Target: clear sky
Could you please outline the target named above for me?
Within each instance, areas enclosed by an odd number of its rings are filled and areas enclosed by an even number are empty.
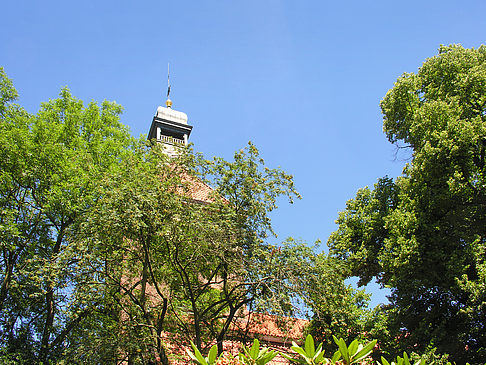
[[[486,42],[486,1],[415,1],[281,1],[273,0],[217,1],[213,0],[195,1],[50,1],[3,1],[0,25],[0,61],[20,94],[20,103],[31,112],[36,112],[41,102],[56,98],[62,86],[68,86],[74,95],[86,102],[112,99],[125,107],[122,119],[135,136],[147,133],[157,106],[165,104],[167,63],[171,64],[171,97],[174,109],[186,112],[194,128],[190,138],[196,149],[208,156],[231,157],[234,151],[253,141],[270,167],[280,167],[293,175],[303,199],[291,206],[283,204],[272,217],[280,240],[292,236],[311,243],[320,238],[324,243],[336,226],[334,222],[339,212],[360,187],[372,186],[380,176],[399,176],[405,162],[402,158],[396,159],[395,150],[383,134],[379,102],[402,73],[416,71],[426,58],[436,55],[440,44],[460,43],[466,47],[477,47]],[[373,287],[373,305],[384,300],[383,293]]]

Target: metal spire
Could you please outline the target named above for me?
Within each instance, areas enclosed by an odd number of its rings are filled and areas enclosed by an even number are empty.
[[[167,95],[166,106],[169,108],[171,108],[172,104],[172,102],[169,97],[171,88],[170,81],[170,65],[168,62],[168,84]]]
[[[169,98],[170,90],[171,86],[170,85],[170,65],[168,62],[168,83],[167,98]]]

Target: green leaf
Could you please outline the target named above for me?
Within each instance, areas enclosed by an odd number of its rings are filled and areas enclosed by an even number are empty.
[[[403,355],[404,365],[410,365],[409,358],[406,352],[404,352]]]
[[[307,364],[307,361],[304,360],[300,358],[296,358],[288,355],[284,353],[280,353],[281,356],[288,360],[292,363]]]
[[[217,345],[213,345],[210,350],[208,354],[208,362],[210,365],[215,363],[215,361],[217,357],[218,350],[217,349]]]
[[[186,352],[193,361],[198,362],[199,362],[198,360],[192,352],[188,349],[186,349]]]
[[[253,359],[257,359],[259,352],[259,341],[256,339],[254,339],[253,343],[249,352],[251,358]]]
[[[340,351],[338,349],[333,355],[331,359],[331,361],[333,364],[337,362],[341,357],[342,356]]]
[[[257,365],[263,365],[271,361],[277,356],[277,352],[273,351],[272,351],[265,353],[261,358],[257,359]],[[267,350],[266,348],[265,350]]]
[[[321,349],[319,349],[314,356],[314,362],[317,364],[321,363],[323,361],[324,357],[324,351]]]
[[[314,357],[315,352],[315,348],[314,341],[312,335],[308,334],[305,341],[305,351],[310,358]]]
[[[365,358],[366,357],[372,352],[377,342],[377,340],[373,340],[364,346],[355,356],[353,360],[354,362],[358,362]]]
[[[194,358],[195,356],[195,360],[201,365],[209,365],[206,360],[202,355],[198,349],[192,341],[190,342],[194,352],[194,357],[192,356],[190,357]]]
[[[334,335],[333,338],[334,340],[338,346],[342,357],[346,364],[349,364],[349,360],[350,360],[349,356],[348,349],[343,339],[341,338],[338,340]]]
[[[382,365],[390,365],[390,364],[382,355],[381,357],[381,361]]]
[[[356,338],[355,340],[351,342],[351,343],[348,347],[348,352],[351,359],[355,353],[358,349],[358,341]]]
[[[297,346],[292,346],[291,349],[299,354],[305,358],[307,358],[307,354],[301,347]]]

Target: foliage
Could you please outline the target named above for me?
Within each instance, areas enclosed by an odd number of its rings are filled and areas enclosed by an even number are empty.
[[[307,336],[303,347],[298,346],[294,341],[291,349],[298,354],[298,358],[291,357],[283,353],[283,356],[292,362],[297,363],[313,365],[318,364],[324,364],[329,363],[329,359],[324,357],[325,353],[322,347],[322,342],[316,349],[313,337],[309,334]]]
[[[397,356],[396,361],[389,362],[383,357],[380,359],[382,360],[381,365],[412,365],[410,364],[419,365],[425,365],[425,360],[421,359],[414,363],[413,362],[411,363],[409,358],[406,352],[403,353],[403,358],[399,356]]]
[[[194,352],[192,352],[188,349],[186,349],[186,351],[190,358],[196,363],[200,365],[214,365],[218,359],[217,345],[213,345],[210,350],[207,357],[204,357],[200,352],[195,344],[191,341],[191,348],[192,346]]]
[[[373,350],[377,342],[376,339],[364,345],[356,339],[347,346],[344,339],[333,336],[334,343],[338,346],[338,350],[334,352],[332,358],[328,358],[324,357],[325,352],[323,349],[321,342],[316,349],[312,335],[308,335],[305,340],[304,347],[300,347],[294,341],[291,349],[298,354],[299,358],[294,358],[284,354],[282,355],[294,363],[313,365],[318,364],[334,364],[338,363],[348,365],[359,363],[362,363],[367,360],[370,361],[369,357]]]
[[[332,358],[326,357],[321,342],[316,348],[312,335],[308,335],[302,347],[293,342],[291,349],[297,354],[297,357],[293,357],[284,352],[280,352],[280,355],[289,360],[291,363],[312,365],[321,364],[340,364],[344,365],[359,364],[371,364],[375,363],[371,355],[378,349],[377,340],[373,340],[366,343],[355,339],[347,346],[344,339],[333,336],[334,345],[339,348],[333,353]],[[217,350],[215,344],[211,349],[207,357],[204,357],[193,343],[191,343],[194,353],[188,350],[186,350],[190,358],[196,363],[201,365],[220,364],[265,364],[275,357],[279,352],[274,351],[270,351],[266,348],[260,349],[258,340],[255,338],[251,350],[244,346],[235,358],[230,355],[229,358],[223,354],[217,357]],[[375,362],[380,365],[413,365],[437,364],[452,365],[445,357],[438,357],[432,353],[420,355],[414,353],[410,356],[405,352],[403,352],[403,357],[398,355],[390,363],[385,357],[381,356],[381,362],[377,361]]]
[[[436,353],[437,349],[436,347],[429,347],[424,352],[420,354],[413,352],[410,355],[410,361],[415,362],[419,362],[423,360],[426,364],[443,365],[451,365],[451,362],[449,360],[449,354],[440,354]]]
[[[308,335],[302,347],[293,342],[292,349],[299,357],[292,357],[285,353],[280,352],[280,355],[294,363],[311,365],[320,364],[340,364],[344,365],[359,364],[372,364],[374,362],[371,356],[372,352],[379,347],[375,339],[365,344],[357,339],[353,340],[348,346],[342,338],[333,337],[334,345],[339,348],[334,352],[332,358],[324,357],[325,353],[322,347],[322,343],[316,347],[312,335]],[[218,358],[216,344],[211,349],[207,357],[203,356],[192,342],[191,343],[194,352],[186,350],[190,358],[196,363],[201,365],[222,364],[265,364],[273,359],[279,353],[274,351],[270,351],[266,348],[260,349],[258,340],[255,338],[251,350],[244,346],[237,356],[228,358],[222,354]],[[421,356],[415,353],[410,356],[405,352],[403,352],[403,357],[398,355],[390,363],[385,357],[381,356],[381,362],[375,362],[380,365],[414,365],[437,364],[451,365],[446,358],[438,358],[437,356],[425,354]]]
[[[342,338],[338,339],[337,337],[333,336],[334,341],[338,345],[339,349],[337,356],[333,356],[333,360],[337,360],[342,359],[342,361],[345,365],[349,365],[359,363],[369,356],[372,352],[377,342],[376,340],[371,341],[364,345],[359,343],[357,339],[351,342],[347,347],[345,342]]]
[[[417,73],[403,74],[381,102],[384,119],[384,130],[390,142],[411,152],[411,162],[406,165],[401,176],[394,181],[388,178],[380,179],[373,189],[361,189],[340,214],[337,221],[339,228],[328,240],[332,255],[344,260],[349,267],[351,275],[360,276],[360,284],[367,284],[374,276],[382,285],[392,288],[391,306],[381,308],[385,314],[389,339],[383,346],[396,355],[395,338],[401,351],[424,351],[429,347],[437,347],[439,353],[450,353],[455,362],[486,362],[485,261],[486,169],[486,47],[482,46],[478,49],[465,49],[460,46],[441,46],[438,55],[427,60]]]
[[[447,359],[448,355],[438,356],[434,354],[435,350],[431,353],[420,355],[416,353],[412,353],[410,357],[408,356],[406,352],[403,352],[403,357],[397,356],[395,361],[388,362],[382,355],[381,360],[381,364],[379,361],[378,364],[383,365],[411,365],[409,364],[420,365],[431,364],[438,365],[442,364],[447,365],[452,365]],[[465,363],[467,365],[470,363]]]
[[[187,349],[186,351],[190,358],[196,363],[200,365],[208,365],[219,364],[228,362],[249,365],[264,365],[271,361],[278,353],[267,348],[260,348],[259,340],[254,339],[251,349],[243,345],[242,351],[239,352],[237,357],[232,357],[228,360],[225,354],[220,354],[218,358],[217,346],[213,345],[209,351],[208,356],[204,357],[200,352],[195,344],[191,342],[191,346],[194,352]]]
[[[0,116],[4,117],[3,116],[7,109],[12,107],[11,102],[17,99],[18,94],[14,87],[12,82],[7,76],[3,68],[4,67],[0,67]]]
[[[67,352],[75,350],[79,344],[76,338],[85,330],[91,331],[95,323],[87,318],[100,307],[100,298],[97,281],[92,277],[90,268],[81,265],[78,257],[71,255],[72,242],[69,238],[99,196],[97,181],[115,167],[133,142],[126,129],[119,122],[120,106],[104,101],[101,106],[92,102],[86,107],[66,89],[62,90],[59,98],[42,104],[41,110],[34,116],[11,102],[17,94],[2,70],[0,77],[1,84],[0,131],[0,243],[1,247],[0,266],[3,270],[0,274],[0,348],[19,361],[43,363],[56,360]]]
[[[323,253],[317,256],[313,272],[314,275],[308,275],[307,288],[308,295],[306,304],[311,308],[313,316],[307,331],[313,335],[316,340],[323,342],[323,349],[328,353],[335,345],[332,339],[332,335],[344,338],[348,342],[358,337],[364,338],[365,326],[368,322],[370,315],[367,307],[369,296],[362,290],[355,290],[350,285],[346,285],[344,281],[346,277],[347,269],[340,260]]]
[[[252,345],[249,349],[245,346],[243,346],[243,352],[238,353],[238,357],[241,363],[247,365],[264,365],[273,360],[278,353],[276,351],[270,350],[270,352],[268,348],[260,348],[259,340],[255,339],[254,340]]]

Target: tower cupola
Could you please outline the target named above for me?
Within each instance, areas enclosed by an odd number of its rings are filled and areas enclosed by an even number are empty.
[[[153,119],[148,136],[148,140],[155,140],[156,142],[163,143],[166,148],[169,155],[177,154],[177,148],[188,144],[188,139],[193,127],[188,124],[188,118],[186,114],[172,109],[172,102],[169,97],[170,91],[170,83],[168,78],[168,90],[167,94],[166,107],[159,106]]]

